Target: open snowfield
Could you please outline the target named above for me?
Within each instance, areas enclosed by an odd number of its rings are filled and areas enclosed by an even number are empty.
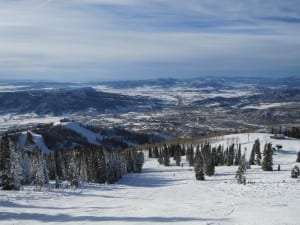
[[[264,172],[257,165],[246,171],[247,185],[238,185],[234,178],[237,167],[217,166],[215,176],[209,177],[204,181],[195,181],[194,172],[185,162],[183,167],[176,167],[174,161],[170,167],[159,166],[156,159],[146,159],[142,174],[128,174],[116,184],[111,185],[87,184],[83,187],[74,191],[68,190],[52,190],[34,191],[32,187],[26,187],[21,191],[0,191],[0,224],[38,224],[42,223],[51,224],[261,224],[279,225],[286,224],[300,224],[300,179],[290,179],[290,169],[295,165],[296,153],[300,148],[300,140],[270,140],[268,134],[250,134],[248,142],[248,134],[238,134],[212,140],[216,143],[228,143],[238,140],[242,144],[242,149],[246,148],[250,150],[255,139],[259,136],[262,148],[266,141],[271,141],[273,145],[281,144],[284,148],[274,155],[274,169],[277,169],[277,164],[281,164],[281,171]]]

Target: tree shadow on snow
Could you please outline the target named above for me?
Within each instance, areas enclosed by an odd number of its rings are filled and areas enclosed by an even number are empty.
[[[125,179],[120,181],[119,184],[128,186],[141,187],[157,187],[170,186],[179,185],[181,184],[180,181],[187,181],[184,179],[175,179],[165,178],[158,176],[148,176],[142,175],[144,176],[132,176],[128,177]]]
[[[56,207],[42,206],[26,205],[18,204],[13,202],[7,201],[0,201],[0,203],[1,207],[10,208],[24,208],[37,209],[41,209],[58,210],[64,210],[77,209],[81,209],[86,207]],[[86,208],[91,209],[107,209],[120,208],[118,207],[91,207],[89,206]],[[0,214],[1,215],[1,212]],[[1,216],[0,217],[1,219]]]
[[[170,173],[174,172],[172,173],[181,172],[185,172],[193,170],[193,167],[192,169],[188,168],[171,169],[166,169],[164,168],[160,170],[156,170],[145,168],[147,169],[143,169],[142,174],[149,174],[153,173],[151,174],[162,173],[168,173],[172,172]]]
[[[292,150],[277,150],[274,152],[282,154],[288,154],[295,155],[295,158],[297,153],[298,152],[296,152]]]
[[[107,216],[72,216],[67,214],[63,214],[49,215],[37,213],[22,213],[4,212],[0,212],[0,221],[11,220],[11,219],[18,220],[33,220],[41,222],[78,222],[82,221],[82,222],[86,221],[97,222],[150,222],[171,223],[178,222],[201,221],[224,222],[231,219],[225,218],[211,218],[189,217],[158,217],[160,216],[154,217],[129,217]]]

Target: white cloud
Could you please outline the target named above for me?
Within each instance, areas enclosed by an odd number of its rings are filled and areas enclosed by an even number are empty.
[[[9,74],[20,77],[23,71],[38,75],[55,73],[59,74],[86,73],[96,77],[100,73],[115,76],[119,74],[136,74],[143,70],[149,71],[148,76],[159,74],[162,70],[168,76],[177,68],[180,72],[200,71],[241,71],[254,70],[261,71],[288,70],[299,72],[298,60],[300,56],[299,22],[289,21],[290,17],[297,19],[300,13],[291,9],[297,2],[291,1],[284,3],[275,1],[252,1],[248,3],[241,1],[182,1],[176,0],[172,1],[152,0],[139,1],[131,0],[122,1],[96,0],[55,0],[49,1],[33,0],[25,1],[5,1],[0,3],[0,78]],[[288,20],[281,19],[288,16]],[[149,69],[149,65],[154,68]]]

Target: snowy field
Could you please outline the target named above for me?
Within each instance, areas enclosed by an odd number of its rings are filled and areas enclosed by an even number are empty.
[[[32,187],[26,187],[21,191],[0,191],[0,224],[38,224],[42,223],[51,224],[261,224],[279,225],[286,224],[300,224],[300,179],[290,179],[290,170],[295,165],[296,153],[300,148],[300,141],[291,139],[285,140],[276,140],[270,139],[268,134],[242,134],[228,136],[212,140],[216,144],[237,141],[243,144],[242,149],[246,148],[250,150],[255,139],[259,136],[262,148],[266,141],[271,141],[273,145],[281,144],[284,148],[274,155],[274,169],[277,169],[277,164],[281,164],[281,171],[264,172],[257,165],[246,171],[247,185],[238,185],[234,178],[237,167],[217,166],[215,176],[208,178],[204,181],[195,181],[193,169],[185,163],[183,167],[176,167],[174,161],[170,167],[159,166],[156,159],[146,159],[142,174],[130,174],[123,177],[117,184],[111,185],[87,184],[83,187],[74,191],[68,190],[52,190],[34,191]]]

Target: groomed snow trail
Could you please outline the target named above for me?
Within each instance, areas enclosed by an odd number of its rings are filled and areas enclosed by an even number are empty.
[[[0,224],[114,224],[256,224],[270,224],[274,225],[289,224],[300,224],[300,180],[290,178],[290,168],[295,164],[296,152],[300,145],[300,140],[277,140],[273,143],[280,143],[285,148],[274,156],[274,167],[279,163],[283,166],[281,171],[263,172],[258,166],[253,166],[246,174],[247,179],[252,184],[238,185],[234,178],[237,167],[216,167],[216,175],[208,178],[204,181],[195,181],[193,169],[184,162],[184,167],[177,167],[173,161],[170,167],[159,166],[156,159],[146,159],[142,174],[128,174],[116,184],[112,185],[86,184],[83,188],[75,191],[65,190],[57,190],[37,192],[32,190],[33,187],[26,187],[23,191],[13,192],[0,191]],[[251,134],[251,138],[259,138],[266,141],[268,136],[264,134]],[[252,140],[245,142],[246,135],[239,135],[240,141],[249,145]]]

